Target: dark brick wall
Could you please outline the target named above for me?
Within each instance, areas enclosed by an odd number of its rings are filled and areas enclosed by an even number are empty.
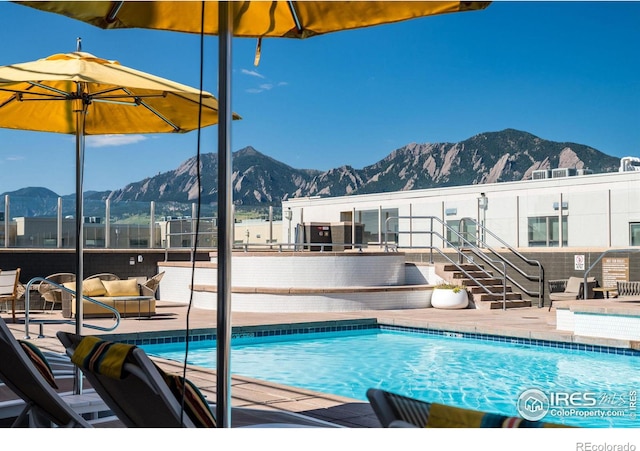
[[[149,278],[157,273],[157,263],[165,260],[165,251],[158,249],[111,250],[97,249],[86,249],[84,253],[83,269],[85,276],[100,273],[113,273],[123,279],[136,276],[145,276]],[[34,277],[45,277],[51,274],[62,272],[76,273],[76,261],[75,250],[7,249],[0,249],[0,269],[8,269],[21,268],[21,282],[25,284]],[[169,261],[190,261],[190,253],[187,249],[171,251]],[[198,253],[197,260],[209,261],[209,251]],[[142,262],[138,262],[138,256],[142,256]],[[132,258],[135,264],[129,264]]]

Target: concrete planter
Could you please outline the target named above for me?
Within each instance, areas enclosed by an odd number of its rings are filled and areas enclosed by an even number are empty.
[[[431,302],[432,307],[442,309],[463,309],[467,308],[469,303],[467,290],[462,289],[457,292],[452,289],[435,288],[432,295]]]

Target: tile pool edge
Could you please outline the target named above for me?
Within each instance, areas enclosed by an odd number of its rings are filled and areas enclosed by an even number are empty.
[[[343,320],[249,326],[238,326],[232,328],[232,338],[254,338],[284,336],[299,334],[324,333],[367,330],[373,329],[405,332],[428,335],[454,337],[543,347],[580,350],[601,353],[640,357],[640,350],[629,348],[564,341],[558,341],[474,332],[466,332],[449,329],[442,329],[426,328],[383,323],[374,318],[365,319]],[[128,334],[118,334],[108,335],[109,339],[129,344],[138,345],[181,343],[186,341],[185,331],[175,330]],[[190,343],[207,340],[216,340],[215,328],[193,329],[189,334]]]
[[[623,355],[636,357],[640,357],[640,350],[601,345],[588,344],[582,343],[545,340],[533,338],[527,338],[472,332],[465,332],[442,329],[432,329],[395,325],[379,324],[379,330],[385,330],[405,332],[428,335],[441,336],[457,338],[464,338],[513,344],[535,346],[562,349],[568,349],[610,354]]]

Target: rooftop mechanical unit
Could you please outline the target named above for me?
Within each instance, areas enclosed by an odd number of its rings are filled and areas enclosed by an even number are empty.
[[[551,170],[546,169],[544,170],[534,170],[532,173],[532,180],[538,180],[551,178]]]
[[[621,159],[620,165],[619,172],[640,172],[640,158],[634,157],[628,156],[630,157],[625,157]]]
[[[557,168],[552,170],[552,178],[557,178],[575,176],[576,174],[576,169],[574,168]]]

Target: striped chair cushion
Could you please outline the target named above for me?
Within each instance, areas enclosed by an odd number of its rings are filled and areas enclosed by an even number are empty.
[[[121,379],[123,375],[123,368],[126,360],[135,346],[126,344],[107,341],[94,336],[88,336],[83,338],[76,348],[71,358],[72,362],[82,368],[84,368],[95,373],[100,374],[116,379]]]
[[[554,427],[566,427],[562,425],[537,421],[531,421],[517,417],[513,417],[433,403],[423,401],[389,392],[384,392],[385,397],[398,419],[419,427],[436,428],[531,428]]]
[[[18,340],[22,348],[39,372],[43,377],[54,389],[58,389],[52,369],[46,358],[37,346],[29,342],[21,340]]]
[[[195,384],[179,375],[165,373],[163,370],[156,366],[169,387],[172,393],[178,401],[182,405],[181,401],[184,393],[184,411],[196,426],[202,428],[216,428],[216,421],[207,401]]]

